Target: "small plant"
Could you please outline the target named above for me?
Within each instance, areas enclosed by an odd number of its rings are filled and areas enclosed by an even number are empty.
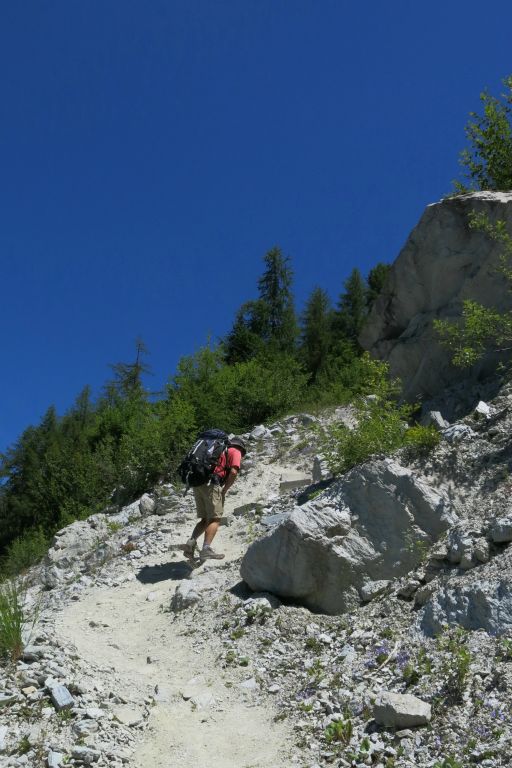
[[[312,678],[313,682],[318,683],[323,679],[325,675],[323,667],[319,659],[317,657],[311,665],[307,670],[308,675]]]
[[[233,640],[237,640],[244,636],[245,634],[245,629],[242,627],[236,627],[230,634],[230,638]]]
[[[305,646],[306,648],[317,653],[322,652],[323,646],[321,642],[316,638],[312,636],[306,637]]]
[[[123,526],[120,522],[114,521],[110,521],[110,519],[107,523],[107,527],[108,531],[112,534],[114,534],[123,528]]]
[[[449,756],[440,761],[436,762],[432,768],[464,768],[463,764],[453,756]]]
[[[27,623],[23,606],[25,590],[23,585],[11,579],[0,584],[0,657],[11,662],[17,661],[21,656],[23,649],[23,630]]]
[[[418,425],[414,425],[409,428],[405,434],[404,439],[405,444],[410,454],[414,456],[423,456],[427,455],[436,448],[440,441],[440,435],[436,428],[432,425],[426,426]]]
[[[512,661],[512,638],[501,637],[499,642],[496,653],[496,657],[500,660],[505,662]]]
[[[432,662],[429,656],[426,648],[423,645],[419,650],[415,661],[407,661],[403,667],[402,676],[404,681],[408,687],[416,684],[423,676],[430,675],[432,671]]]
[[[338,720],[330,723],[325,730],[324,735],[325,739],[328,744],[339,742],[345,745],[348,745],[352,737],[353,729],[352,722],[349,718],[344,720]]]
[[[445,637],[441,637],[438,641],[439,648],[448,652],[450,656],[443,665],[442,672],[445,677],[446,683],[445,687],[448,694],[448,698],[456,702],[461,702],[466,686],[472,657],[467,645],[467,633],[461,628],[457,628],[456,630],[448,633]]]
[[[18,743],[16,750],[17,754],[22,755],[28,753],[31,749],[31,745],[28,736],[24,735]]]

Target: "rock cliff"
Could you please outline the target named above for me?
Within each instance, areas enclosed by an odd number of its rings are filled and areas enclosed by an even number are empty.
[[[480,192],[447,199],[428,206],[393,265],[383,292],[376,301],[360,339],[361,345],[373,355],[389,362],[392,375],[402,378],[408,399],[437,396],[449,385],[468,377],[467,371],[461,372],[450,365],[448,352],[440,346],[433,331],[432,323],[435,318],[454,318],[460,315],[463,300],[470,299],[502,310],[512,308],[512,297],[502,277],[496,270],[499,260],[500,247],[483,233],[470,230],[468,226],[469,211],[485,212],[492,223],[502,219],[512,226],[512,193]],[[489,356],[469,374],[474,380],[491,371],[496,365],[497,355]]]

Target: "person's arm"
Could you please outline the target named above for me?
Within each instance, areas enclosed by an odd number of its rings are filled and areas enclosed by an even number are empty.
[[[237,477],[238,472],[238,468],[232,467],[229,472],[227,476],[224,484],[222,488],[222,494],[223,500],[228,489],[232,486],[235,481]]]

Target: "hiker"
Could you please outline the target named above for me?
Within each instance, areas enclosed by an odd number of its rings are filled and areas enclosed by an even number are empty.
[[[200,518],[195,527],[190,538],[183,547],[183,551],[186,557],[193,558],[198,539],[204,532],[204,542],[199,556],[201,561],[208,559],[223,559],[226,555],[214,551],[211,546],[218,529],[222,515],[225,497],[226,493],[236,480],[242,460],[246,453],[245,441],[239,436],[235,436],[229,439],[228,449],[222,452],[209,482],[193,488],[198,517]]]

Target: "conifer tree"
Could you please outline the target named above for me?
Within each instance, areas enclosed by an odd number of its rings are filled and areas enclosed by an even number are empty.
[[[339,335],[356,344],[366,316],[366,299],[367,289],[366,284],[359,270],[355,267],[344,284],[345,290],[340,296],[338,307],[335,318],[335,327]]]
[[[283,256],[280,248],[274,247],[264,257],[266,268],[258,284],[262,312],[261,316],[262,332],[263,337],[274,350],[294,353],[297,335],[297,325],[292,290],[293,274],[290,264],[290,259]]]
[[[144,358],[147,354],[147,349],[144,343],[141,339],[136,339],[136,356],[133,363],[117,363],[110,366],[114,373],[114,379],[107,383],[105,387],[108,399],[115,399],[120,396],[123,399],[139,399],[144,397],[146,393],[143,386],[142,379],[143,374],[151,373],[148,365],[144,362]]]
[[[312,292],[306,304],[301,323],[301,340],[300,353],[307,370],[312,376],[312,382],[316,379],[318,372],[325,366],[332,343],[332,309],[329,297],[322,288],[316,287]]]
[[[232,329],[224,341],[225,359],[230,364],[247,361],[256,357],[264,351],[295,353],[296,341],[298,332],[292,290],[293,273],[289,263],[289,258],[283,256],[281,250],[277,247],[270,250],[264,257],[266,269],[258,282],[259,298],[245,303],[238,312]]]
[[[369,310],[382,290],[391,268],[389,264],[379,262],[376,266],[372,268],[368,274],[367,281],[368,286],[366,296],[366,302]]]

